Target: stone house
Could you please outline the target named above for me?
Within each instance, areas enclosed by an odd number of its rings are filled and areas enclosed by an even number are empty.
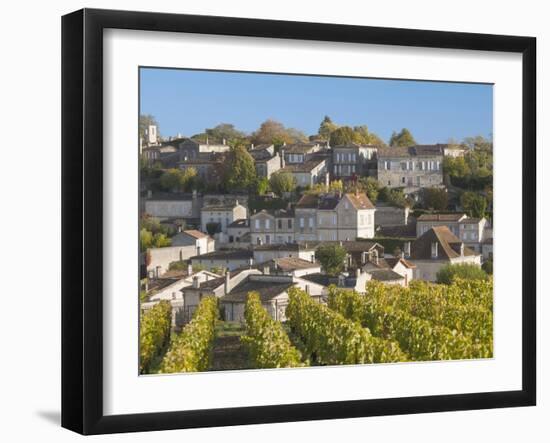
[[[240,246],[241,245],[246,246],[250,245],[251,241],[250,236],[250,226],[249,219],[238,219],[228,225],[227,229],[228,241],[230,245]]]
[[[363,145],[351,143],[346,145],[340,145],[332,147],[332,172],[334,177],[338,179],[348,179],[357,176],[362,176],[367,175],[370,169],[368,166],[376,156],[378,146],[371,145]]]
[[[424,187],[439,187],[443,186],[443,149],[441,145],[417,145],[410,147],[387,147],[378,149],[377,176],[380,186],[385,186],[391,188],[404,188],[405,193],[412,193]]]
[[[386,203],[381,202],[377,202],[376,206],[375,219],[375,226],[385,227],[392,226],[401,226],[409,224],[409,215],[410,211],[409,207],[404,207],[404,208],[392,206]]]
[[[198,197],[196,192],[192,193],[176,193],[161,192],[157,193],[150,193],[144,200],[144,211],[145,213],[162,221],[170,219],[179,219],[183,220],[190,219],[194,220],[200,218],[200,207],[201,201]]]
[[[312,186],[315,184],[324,182],[327,170],[327,159],[323,156],[319,156],[310,159],[304,162],[286,163],[279,171],[291,174],[295,179],[298,186],[303,188]]]
[[[416,266],[413,278],[431,281],[436,281],[437,272],[446,265],[451,264],[461,264],[466,263],[481,266],[481,255],[477,253],[468,247],[456,236],[451,231],[447,226],[435,226],[423,234],[411,244],[407,243],[404,246],[404,253],[407,260]]]
[[[198,265],[208,270],[217,269],[226,269],[231,271],[241,267],[250,267],[253,263],[253,255],[252,251],[244,249],[224,249],[190,257],[191,262],[193,266]]]
[[[254,263],[262,263],[271,260],[288,257],[295,258],[299,258],[306,261],[313,262],[315,261],[315,243],[296,243],[274,244],[252,245]]]
[[[192,285],[182,288],[184,309],[184,321],[188,322],[203,297],[210,296],[215,296],[219,298],[224,320],[244,322],[244,308],[248,294],[252,291],[258,292],[263,305],[273,319],[281,321],[286,320],[286,307],[288,303],[288,289],[294,286],[299,287],[307,291],[316,299],[321,301],[326,294],[326,288],[309,282],[301,278],[291,275],[272,275],[268,270],[264,273],[256,269],[240,269],[232,272],[227,272],[224,276],[206,281],[195,280]]]
[[[296,205],[295,235],[296,241],[351,241],[359,238],[373,238],[375,233],[374,226],[375,207],[364,193],[347,193],[345,194],[329,194],[319,195],[305,194]]]
[[[141,254],[146,265],[146,270],[148,278],[156,278],[168,271],[171,263],[186,260],[190,258],[196,254],[196,248],[193,244],[186,246],[174,246],[158,248],[149,248],[145,254]]]
[[[187,230],[180,232],[171,238],[171,246],[195,246],[195,255],[199,255],[213,251],[215,248],[215,242],[211,237],[204,233],[197,230]]]
[[[482,244],[488,236],[489,225],[487,219],[483,218],[471,218],[462,213],[455,213],[453,214],[424,214],[417,218],[417,237],[419,237],[430,229],[435,226],[447,226],[451,232],[470,248],[479,253],[481,252]]]
[[[257,176],[269,179],[273,173],[278,171],[282,167],[284,166],[284,161],[277,152],[275,154],[273,145],[259,145],[255,147],[252,144],[252,148],[248,151],[254,160]]]
[[[284,145],[280,148],[280,154],[283,159],[285,164],[291,164],[304,163],[310,159],[313,154],[321,150],[322,148],[320,144],[315,142],[309,143],[298,143],[294,144]]]
[[[275,244],[292,243],[294,240],[294,210],[290,209],[282,209],[278,210],[262,210],[251,215],[250,220],[250,235],[251,243],[255,245],[268,244],[277,243]]]
[[[210,223],[217,223],[219,227],[217,231],[226,234],[228,226],[236,220],[247,218],[247,208],[239,203],[237,199],[234,204],[207,205],[202,207],[201,212],[201,230],[208,233],[207,226]]]

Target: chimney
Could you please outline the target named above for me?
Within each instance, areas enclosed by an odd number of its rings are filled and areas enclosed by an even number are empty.
[[[199,287],[199,280],[198,276],[194,276],[193,279],[193,287],[194,289],[198,289]]]
[[[225,277],[224,290],[224,294],[227,295],[230,291],[230,275],[229,271],[226,271]]]
[[[438,243],[436,242],[432,242],[431,245],[431,258],[434,259],[438,258]]]
[[[193,273],[193,267],[191,262],[189,262],[187,268],[187,273],[188,275],[192,275]]]
[[[409,258],[411,253],[411,243],[412,242],[408,241],[404,243],[404,256],[407,258]]]

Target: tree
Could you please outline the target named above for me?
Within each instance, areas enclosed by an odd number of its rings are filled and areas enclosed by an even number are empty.
[[[329,191],[334,193],[338,193],[338,192],[342,193],[344,189],[344,186],[342,180],[333,180],[335,181],[331,181],[329,185]]]
[[[144,228],[143,227],[140,231],[140,251],[143,252],[145,251],[152,246],[153,240],[153,235],[151,232]]]
[[[487,280],[488,276],[486,272],[478,265],[470,263],[465,263],[461,264],[449,264],[440,269],[436,276],[436,278],[438,283],[450,285],[457,278],[469,280]]]
[[[379,185],[378,180],[372,177],[359,177],[356,182],[351,181],[347,182],[345,187],[347,192],[353,193],[357,191],[366,193],[369,199],[372,203],[376,203],[379,195]]]
[[[468,214],[471,217],[481,218],[485,216],[487,205],[487,199],[482,195],[475,192],[467,191],[463,192],[460,198],[461,204],[464,209]]]
[[[227,144],[233,144],[236,142],[242,142],[246,137],[244,133],[236,129],[233,124],[225,123],[221,123],[214,127],[206,129],[205,133],[209,138],[209,142],[215,142],[220,143],[225,140]]]
[[[165,190],[169,191],[178,192],[189,191],[196,185],[197,175],[196,169],[191,167],[184,170],[173,168],[166,171],[163,174],[160,178],[161,187]]]
[[[296,188],[297,184],[295,177],[291,174],[287,172],[277,172],[272,174],[269,181],[270,186],[273,192],[274,192],[281,197],[286,193],[294,192]]]
[[[448,206],[448,195],[445,189],[432,187],[428,188],[423,188],[423,201],[426,208],[437,210],[445,210]]]
[[[242,190],[249,189],[255,185],[257,176],[254,161],[252,157],[243,145],[238,145],[231,149],[228,160],[225,165],[224,176],[224,184],[227,190]]]
[[[344,264],[347,254],[346,249],[338,244],[327,244],[319,247],[316,251],[315,255],[317,259],[321,264],[324,271],[329,275],[335,276],[344,269]]]
[[[273,144],[277,146],[280,146],[286,143],[288,144],[307,141],[307,137],[301,132],[292,128],[286,129],[283,124],[272,119],[268,119],[262,123],[259,129],[252,134],[251,138],[251,142],[257,144]]]
[[[344,145],[348,144],[353,143],[355,138],[355,134],[352,128],[348,126],[343,126],[333,131],[330,136],[330,145],[333,146]]]
[[[406,128],[403,128],[399,133],[393,132],[391,136],[389,141],[389,145],[393,147],[405,147],[412,146],[416,144],[416,142],[410,131]]]
[[[379,200],[384,201],[393,206],[398,207],[412,207],[413,203],[404,193],[402,189],[398,188],[394,189],[384,187],[379,190],[379,194],[378,196]]]
[[[487,260],[482,264],[482,269],[489,275],[493,275],[493,262],[492,258]]]
[[[318,135],[322,140],[329,141],[331,135],[338,127],[339,126],[334,123],[333,123],[329,116],[325,116],[323,120],[320,125],[318,132]]]
[[[270,185],[269,180],[265,177],[258,177],[256,183],[256,192],[258,195],[262,195],[266,194],[269,190],[270,189]]]

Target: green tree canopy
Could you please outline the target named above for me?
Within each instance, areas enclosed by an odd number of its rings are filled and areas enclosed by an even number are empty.
[[[338,129],[338,125],[332,122],[332,121],[329,116],[325,116],[323,120],[320,125],[318,132],[318,136],[323,140],[329,141],[332,133],[333,132],[337,129]]]
[[[323,269],[328,275],[334,276],[341,272],[344,268],[344,264],[347,253],[344,247],[343,247],[338,244],[326,244],[319,247],[316,251],[315,255],[317,260],[320,262]]]
[[[447,209],[449,200],[448,195],[445,189],[431,187],[429,188],[424,188],[422,194],[424,206],[427,208],[437,210],[443,210]]]
[[[416,144],[416,142],[410,131],[406,128],[404,128],[399,132],[393,132],[391,136],[389,141],[389,145],[393,147],[405,147],[412,146]]]
[[[184,170],[173,168],[164,172],[160,178],[160,184],[163,189],[167,191],[178,192],[190,191],[196,185],[197,177],[197,173],[196,169],[191,167]]]
[[[485,217],[486,214],[487,204],[488,203],[486,197],[476,192],[467,191],[463,192],[460,198],[461,204],[464,209],[468,214],[469,216],[479,218]]]
[[[440,269],[436,277],[438,283],[446,284],[448,285],[452,284],[454,279],[459,278],[469,280],[486,280],[488,277],[487,273],[478,265],[470,263],[466,263],[462,264],[449,264]]]
[[[355,134],[352,128],[348,126],[342,126],[332,132],[330,136],[330,145],[333,146],[343,145],[355,142]]]
[[[228,160],[224,166],[224,184],[227,190],[243,190],[252,188],[256,183],[256,171],[254,161],[252,157],[243,145],[238,145],[231,149]]]
[[[289,144],[307,141],[307,137],[299,130],[292,128],[285,128],[283,124],[272,119],[268,119],[262,123],[259,129],[252,134],[251,138],[251,142],[257,144],[273,144],[277,146],[281,146],[285,143]]]
[[[296,189],[297,183],[295,177],[291,174],[287,172],[277,172],[271,175],[269,182],[271,190],[281,197],[286,193],[292,192]]]
[[[220,143],[225,140],[227,144],[233,144],[237,142],[242,142],[246,137],[245,133],[237,130],[233,124],[225,123],[221,123],[214,127],[206,129],[205,133],[209,136],[209,141]]]

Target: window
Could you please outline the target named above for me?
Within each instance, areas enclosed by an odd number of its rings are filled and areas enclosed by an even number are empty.
[[[313,222],[313,218],[311,216],[309,219],[309,228],[313,228],[314,224]]]
[[[292,220],[290,219],[288,219],[288,228],[291,229],[292,229]]]
[[[281,230],[282,228],[282,220],[280,219],[278,219],[277,224],[278,229]]]
[[[266,238],[266,244],[270,244],[271,243],[271,239],[269,234],[267,234],[265,238]]]
[[[402,182],[404,185],[405,181],[405,177],[402,177]]]
[[[256,229],[260,229],[260,221],[261,220],[257,219],[255,221],[255,227]]]
[[[337,217],[335,213],[333,216],[333,225],[336,226],[337,224]]]
[[[304,226],[304,219],[302,216],[300,219],[300,227],[303,228]]]
[[[271,220],[267,219],[265,221],[265,228],[268,229],[270,228],[270,221]]]

